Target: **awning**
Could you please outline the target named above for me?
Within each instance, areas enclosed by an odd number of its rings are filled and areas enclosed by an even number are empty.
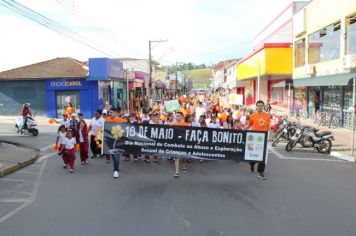
[[[272,84],[272,88],[284,88],[286,84],[285,81],[282,81],[277,83],[273,85]]]
[[[323,76],[314,77],[310,77],[298,79],[293,79],[293,86],[297,87],[320,86],[337,86],[348,85],[348,84],[351,79],[356,77],[356,73],[347,73],[343,74],[338,74]]]

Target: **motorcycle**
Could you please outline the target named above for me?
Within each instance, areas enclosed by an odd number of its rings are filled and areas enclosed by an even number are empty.
[[[284,122],[284,119],[283,118],[279,116],[273,115],[273,116],[271,120],[271,129],[272,133],[274,133],[278,132],[278,131],[280,127]]]
[[[299,143],[305,148],[311,148],[311,147],[315,149],[320,153],[322,153],[329,154],[332,146],[332,140],[334,140],[334,138],[331,131],[319,131],[319,130],[312,127],[306,126],[299,126],[296,130],[295,134],[287,144],[286,147],[286,151],[290,151],[295,147],[297,143]]]
[[[24,118],[21,116],[17,117],[15,127],[18,134],[25,134],[29,135],[36,136],[40,133],[39,132],[37,128],[37,123],[34,118],[35,117],[35,113],[33,116],[27,116],[27,127],[25,128],[22,127],[24,123]]]
[[[280,140],[283,138],[289,141],[290,139],[295,133],[297,125],[297,123],[284,121],[284,122],[280,127],[278,131],[273,135],[272,140],[272,146],[275,147],[276,147]]]

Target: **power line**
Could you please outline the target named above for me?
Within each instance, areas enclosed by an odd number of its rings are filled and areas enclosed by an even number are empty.
[[[96,45],[90,42],[90,40],[84,37],[78,33],[60,24],[41,14],[17,2],[13,0],[0,0],[0,4],[6,8],[19,14],[26,18],[36,22],[41,25],[57,33],[62,34],[70,38],[75,41],[103,54],[110,57],[114,58],[116,56],[107,51],[112,51],[111,50],[105,51],[101,49]],[[136,66],[141,67],[137,63]],[[134,63],[127,63],[132,65]]]

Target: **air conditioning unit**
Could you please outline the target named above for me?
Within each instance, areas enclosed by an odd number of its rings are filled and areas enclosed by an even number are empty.
[[[342,63],[343,69],[351,69],[356,67],[356,54],[351,54],[353,55],[345,55],[342,60]]]
[[[313,76],[315,72],[314,70],[314,66],[309,64],[306,64],[304,67],[304,74],[307,76]]]

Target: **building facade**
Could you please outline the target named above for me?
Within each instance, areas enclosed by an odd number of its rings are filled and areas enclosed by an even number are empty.
[[[291,2],[287,7],[256,35],[253,41],[253,51],[247,56],[238,62],[238,88],[243,88],[245,97],[245,104],[252,105],[255,101],[259,99],[283,106],[288,106],[287,93],[284,84],[292,79],[292,53],[293,31],[293,17],[307,2]]]
[[[91,58],[88,63],[79,61],[71,58],[56,58],[51,60],[38,63],[6,71],[0,73],[0,96],[1,100],[0,111],[1,115],[19,115],[22,108],[22,103],[31,103],[31,110],[41,115],[53,118],[60,118],[68,105],[66,99],[67,97],[71,97],[73,107],[75,108],[77,113],[82,112],[85,118],[91,118],[96,109],[102,109],[106,102],[110,104],[114,104],[118,93],[115,88],[119,87],[123,87],[124,79],[123,64],[108,58]],[[125,95],[126,88],[122,91]]]
[[[351,128],[352,124],[352,78],[356,77],[356,1],[350,0],[342,0],[338,1],[326,0],[313,0],[296,14],[293,20],[294,24],[293,53],[293,73],[294,99],[295,106],[301,106],[310,117],[314,116],[315,109],[318,108],[322,111],[330,112],[334,111],[341,117],[343,127]]]

